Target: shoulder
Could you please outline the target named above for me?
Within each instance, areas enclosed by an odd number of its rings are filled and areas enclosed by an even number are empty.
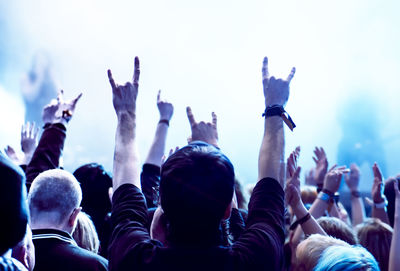
[[[83,267],[84,265],[86,270],[107,270],[108,262],[105,258],[99,255],[71,244],[68,249],[70,253],[70,256],[76,259],[77,264]]]

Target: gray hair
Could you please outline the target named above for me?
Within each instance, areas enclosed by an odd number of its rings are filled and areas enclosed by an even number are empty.
[[[82,199],[82,192],[79,183],[73,175],[66,171],[58,169],[51,170],[48,170],[38,175],[32,183],[28,197],[28,201],[31,217],[33,224],[36,220],[47,219],[50,223],[60,224],[67,218],[70,216],[74,209],[80,206]],[[49,217],[48,214],[54,214]]]

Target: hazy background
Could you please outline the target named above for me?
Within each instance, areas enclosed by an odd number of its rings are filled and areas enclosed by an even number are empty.
[[[0,0],[0,142],[3,149],[8,143],[19,149],[19,137],[24,111],[20,90],[20,78],[30,68],[33,55],[40,50],[47,52],[51,57],[56,77],[67,98],[72,98],[80,92],[84,93],[69,127],[64,156],[65,169],[73,170],[83,163],[98,161],[111,171],[116,120],[111,101],[111,92],[106,73],[110,67],[117,82],[124,83],[132,77],[134,56],[139,55],[141,62],[140,93],[138,99],[138,140],[141,156],[144,160],[152,140],[158,118],[156,95],[159,88],[163,90],[162,96],[173,102],[175,109],[168,136],[167,147],[183,146],[190,131],[184,107],[191,105],[196,119],[211,120],[211,111],[217,112],[221,147],[234,163],[238,177],[246,184],[257,180],[257,156],[263,130],[262,114],[264,107],[261,79],[261,63],[265,55],[269,57],[271,75],[286,77],[293,65],[297,71],[291,85],[291,94],[287,109],[298,126],[294,132],[286,131],[286,154],[299,144],[302,148],[301,161],[304,170],[313,166],[312,151],[315,145],[324,146],[331,164],[336,162],[338,144],[344,132],[340,127],[338,119],[376,115],[377,122],[373,124],[382,136],[386,159],[387,175],[394,175],[400,171],[397,157],[400,152],[399,101],[398,75],[400,70],[399,1],[340,0],[336,1],[214,1],[166,1],[34,0]],[[366,190],[371,182],[369,165],[362,165]],[[366,96],[370,102],[352,107],[350,102]],[[369,124],[369,118],[359,120]]]

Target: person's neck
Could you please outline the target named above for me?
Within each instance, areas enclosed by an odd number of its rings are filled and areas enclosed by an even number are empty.
[[[36,223],[31,222],[31,226],[32,230],[47,229],[53,229],[63,231],[69,233],[67,234],[72,234],[72,230],[70,227],[66,227],[63,225],[59,225],[45,221],[42,221],[38,222],[34,222]]]

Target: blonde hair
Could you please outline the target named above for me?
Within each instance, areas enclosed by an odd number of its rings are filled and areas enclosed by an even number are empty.
[[[84,212],[80,212],[77,217],[77,224],[74,231],[72,235],[78,246],[84,249],[88,250],[97,254],[99,250],[100,242],[94,225],[90,217]]]
[[[297,270],[313,270],[317,264],[324,250],[329,247],[334,245],[346,247],[352,247],[348,243],[330,236],[325,236],[318,234],[313,234],[299,244],[296,251],[297,264],[296,262]]]
[[[70,173],[64,170],[58,169],[52,169],[41,173],[33,180],[28,196],[28,200],[32,225],[33,224],[39,221],[46,221],[54,225],[54,226],[62,224],[65,220],[69,218],[74,209],[79,207],[82,200],[82,192],[79,184],[75,177]]]

